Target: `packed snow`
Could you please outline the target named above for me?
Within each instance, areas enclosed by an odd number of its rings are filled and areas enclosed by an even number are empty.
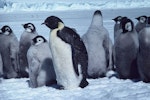
[[[150,0],[125,0],[127,1],[119,0],[94,0],[94,2],[91,0],[62,0],[64,1],[57,0],[53,1],[47,0],[23,0],[25,1],[17,0],[0,0],[0,28],[4,25],[9,25],[13,30],[19,40],[21,35],[23,31],[23,27],[20,25],[28,22],[32,22],[36,27],[39,34],[44,36],[48,41],[49,35],[50,30],[41,24],[45,19],[47,17],[53,15],[60,17],[64,22],[68,26],[76,29],[78,33],[81,36],[86,32],[90,24],[95,9],[101,9],[104,17],[104,25],[108,30],[111,38],[113,41],[113,27],[114,23],[111,19],[119,15],[123,16],[127,16],[132,19],[134,23],[138,22],[133,18],[143,15],[147,15],[150,16],[149,10]],[[29,87],[27,81],[30,78],[12,79],[0,79],[0,100],[78,100],[135,100],[149,100],[150,96],[150,83],[145,83],[141,81],[134,82],[128,79],[126,80],[117,79],[116,77],[106,78],[92,79],[88,79],[89,85],[83,89],[79,88],[70,90],[58,90],[54,88],[45,86],[33,89]]]
[[[83,89],[79,88],[71,90],[57,90],[53,88],[49,87],[45,87],[45,86],[33,89],[28,87],[27,80],[29,79],[16,79],[2,80],[2,82],[0,86],[0,100],[149,100],[150,96],[150,84],[148,84],[141,82],[133,82],[130,80],[121,80],[114,77],[110,79],[106,78],[96,79],[92,79],[88,80],[90,85]]]

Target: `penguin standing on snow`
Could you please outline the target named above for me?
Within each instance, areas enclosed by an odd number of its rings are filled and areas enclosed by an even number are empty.
[[[139,33],[139,46],[140,44],[138,55],[138,66],[141,80],[145,82],[150,82],[150,25],[149,27],[150,23],[150,18],[149,16],[146,23],[148,23],[145,28],[142,29]]]
[[[138,22],[135,27],[136,31],[139,33],[142,29],[146,27],[146,24],[147,16],[143,15],[144,16],[140,16],[136,18],[138,21]]]
[[[120,22],[122,18],[122,16],[117,16],[117,17],[113,19],[111,19],[115,21],[114,30],[114,40],[115,40],[117,36],[118,36],[120,32],[118,31],[121,29],[120,24]]]
[[[70,28],[65,26],[62,20],[57,17],[53,16],[51,16],[47,18],[43,24],[44,24],[49,28],[51,29],[50,38],[50,47],[52,51],[52,55],[53,59],[54,67],[56,73],[56,77],[58,85],[60,85],[65,89],[70,89],[78,87],[84,88],[85,87],[89,84],[88,83],[86,79],[87,75],[88,57],[86,49],[83,42],[80,37],[75,31]]]
[[[116,22],[114,26],[114,43],[115,44],[116,41],[119,36],[122,32],[122,28],[121,24],[120,24],[122,19],[127,19],[127,17],[117,16],[119,17],[114,18],[113,20]],[[113,46],[113,62],[117,61],[116,60],[115,54],[116,56],[115,51],[115,45],[114,45]]]
[[[28,77],[28,72],[27,71],[28,67],[27,56],[26,57],[27,53],[27,52],[30,46],[31,46],[31,42],[34,37],[38,35],[36,31],[36,30],[35,26],[31,23],[27,23],[23,25],[23,26],[25,30],[21,35],[20,39],[19,50],[19,56],[20,70],[20,77]]]
[[[0,51],[2,62],[3,68],[0,69],[3,70],[3,77],[6,78],[14,78],[18,77],[18,73],[17,75],[18,69],[18,57],[19,43],[16,36],[15,35],[12,30],[9,26],[6,25],[2,27],[0,31]]]
[[[88,76],[89,78],[93,78],[104,77],[107,71],[113,68],[112,59],[112,43],[109,37],[109,34],[105,27],[103,25],[103,20],[101,12],[102,11],[96,10],[93,16],[92,22],[86,34],[84,34],[82,38],[87,50],[89,59],[88,62]]]
[[[53,65],[51,52],[49,46],[48,42],[46,40],[43,36],[39,36],[39,35],[32,39],[33,42],[29,49],[27,53],[27,57],[29,66],[29,79],[30,77],[29,86],[33,88],[34,88],[46,85],[51,85],[55,83],[56,83],[56,77]]]
[[[139,78],[138,70],[137,65],[137,57],[139,45],[138,39],[138,35],[134,28],[134,24],[133,23],[130,19],[126,18],[122,18],[121,23],[122,31],[118,37],[114,45],[115,50],[115,54],[116,60],[115,59],[116,70],[119,76],[119,78],[124,79],[134,79]]]

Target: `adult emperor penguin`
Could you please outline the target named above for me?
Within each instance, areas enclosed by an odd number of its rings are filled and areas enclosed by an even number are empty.
[[[93,18],[90,26],[87,32],[83,36],[82,38],[87,50],[89,59],[88,62],[88,77],[91,78],[95,78],[104,77],[108,69],[112,69],[113,66],[112,61],[112,43],[109,37],[109,34],[107,30],[103,25],[103,19],[102,14],[100,10],[98,10],[94,12]]]
[[[139,33],[139,42],[140,48],[139,46],[138,61],[138,65],[140,76],[142,81],[146,82],[150,82],[150,62],[149,64],[150,58],[150,51],[149,53],[150,47],[150,25],[149,27],[150,23],[150,17],[147,18],[147,23],[146,27],[142,29]]]
[[[34,37],[38,35],[36,31],[36,30],[35,26],[31,23],[27,23],[23,25],[23,26],[25,30],[21,35],[20,39],[19,50],[19,56],[20,70],[20,77],[28,77],[28,72],[27,71],[28,67],[27,56],[26,57],[27,53],[27,52],[30,46],[31,46],[31,42]]]
[[[46,39],[42,36],[39,35],[32,39],[33,42],[29,49],[28,48],[27,56],[29,67],[29,79],[30,77],[29,86],[33,88],[34,88],[46,85],[49,85],[56,84],[56,77],[53,65],[51,51],[49,47],[49,45]]]
[[[121,21],[122,32],[121,32],[116,41],[114,45],[115,49],[115,53],[116,61],[115,59],[116,70],[119,76],[119,78],[124,79],[134,79],[139,78],[139,75],[137,65],[137,56],[139,47],[138,36],[137,32],[135,31],[133,22],[129,19],[127,18],[123,18]]]
[[[89,84],[88,83],[86,79],[87,75],[88,57],[86,49],[82,40],[78,34],[72,29],[64,25],[63,21],[59,18],[55,16],[51,16],[47,18],[43,24],[44,24],[49,28],[51,29],[50,38],[50,47],[52,51],[52,55],[54,64],[54,68],[56,73],[56,77],[58,85],[60,85],[65,89],[70,89],[78,87],[84,88],[85,87]]]
[[[120,22],[123,17],[122,16],[118,16],[116,17],[113,19],[111,19],[115,21],[114,30],[114,40],[115,40],[117,36],[118,36],[120,32],[118,31],[121,29],[120,24]]]
[[[12,30],[9,26],[6,25],[2,27],[0,31],[1,31],[0,34],[0,52],[3,64],[2,63],[3,67],[2,69],[3,71],[3,77],[6,78],[14,78],[18,77],[18,73],[17,75],[18,69],[18,57],[19,43],[16,36],[15,35]]]
[[[146,24],[147,16],[143,15],[144,16],[140,16],[136,18],[138,21],[138,22],[135,27],[136,31],[139,33],[142,29],[146,27]]]

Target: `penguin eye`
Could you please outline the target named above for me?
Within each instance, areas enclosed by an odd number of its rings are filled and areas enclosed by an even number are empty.
[[[44,40],[42,38],[38,38],[37,41],[38,42],[40,42]]]
[[[125,28],[126,30],[131,31],[132,30],[132,26],[130,22],[128,22],[127,24],[126,22]]]
[[[10,30],[7,26],[5,29],[5,31],[9,31]]]
[[[143,23],[147,20],[143,17],[141,17],[140,20],[141,23]]]
[[[34,29],[32,28],[34,27],[30,24],[28,24],[28,28]]]
[[[122,17],[118,17],[118,21],[120,21]]]

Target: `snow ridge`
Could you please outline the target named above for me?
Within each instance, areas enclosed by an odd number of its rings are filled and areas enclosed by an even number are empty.
[[[24,1],[20,0],[1,0],[0,3],[0,11],[8,12],[19,11],[57,11],[71,10],[94,9],[112,9],[129,8],[136,8],[136,7],[140,8],[145,7],[149,7],[150,3],[150,1],[148,0],[124,0],[126,1],[120,0],[93,0],[95,1],[89,0],[79,0],[81,1],[73,0],[62,0],[64,1],[57,0],[53,1],[53,0],[50,1],[46,0],[33,0],[35,1],[27,0]]]

